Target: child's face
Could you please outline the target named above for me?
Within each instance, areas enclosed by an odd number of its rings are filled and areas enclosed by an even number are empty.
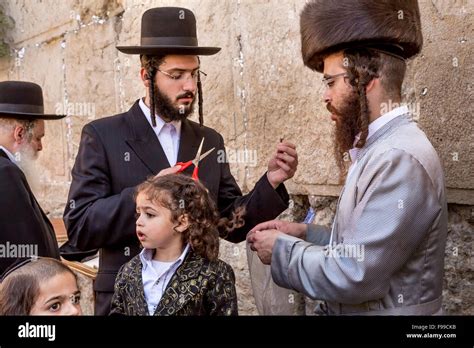
[[[172,221],[172,216],[170,210],[158,204],[156,204],[150,201],[145,194],[140,193],[137,197],[136,202],[137,217],[136,224],[136,232],[139,239],[144,248],[151,249],[163,249],[176,248],[180,250],[182,246],[181,234],[174,231],[174,226],[178,225]]]
[[[40,286],[40,293],[29,315],[82,315],[82,310],[80,304],[80,292],[78,289],[76,280],[74,276],[68,272],[63,272],[39,284]]]

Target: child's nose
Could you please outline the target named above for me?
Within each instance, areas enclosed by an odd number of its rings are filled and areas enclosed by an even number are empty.
[[[78,304],[68,303],[64,313],[64,315],[75,316],[83,315],[82,314],[82,310],[80,304]]]

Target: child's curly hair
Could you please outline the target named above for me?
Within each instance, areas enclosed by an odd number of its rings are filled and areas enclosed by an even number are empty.
[[[135,198],[140,194],[145,194],[150,201],[160,205],[170,210],[173,222],[178,222],[179,217],[183,215],[187,215],[189,224],[189,228],[182,233],[183,242],[188,242],[196,253],[202,257],[211,260],[217,260],[219,251],[219,235],[223,235],[243,226],[244,222],[243,217],[245,210],[242,206],[234,210],[231,220],[224,218],[220,218],[216,206],[207,189],[199,182],[194,180],[190,177],[183,174],[169,174],[158,177],[151,177],[137,187]]]

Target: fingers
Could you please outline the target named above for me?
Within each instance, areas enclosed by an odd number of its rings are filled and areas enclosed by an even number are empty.
[[[277,152],[274,158],[277,160],[277,164],[285,171],[292,174],[292,171],[296,171],[296,168],[298,164],[298,156],[295,145],[289,142],[283,142],[277,145]],[[283,166],[282,161],[284,164]]]
[[[297,157],[292,156],[286,153],[277,153],[276,158],[281,160],[289,164],[293,165],[298,163],[298,161]]]
[[[251,250],[253,251],[257,251],[257,250],[254,245],[255,239],[255,233],[257,232],[252,232],[252,231],[248,233],[246,238],[247,242],[249,245]]]
[[[257,225],[253,228],[250,231],[248,235],[255,233],[257,231],[271,229],[278,229],[279,220],[271,220],[269,221],[263,222]]]
[[[282,169],[287,172],[291,172],[291,167],[281,160],[277,160],[276,162],[278,166]]]
[[[170,172],[170,173],[174,174],[178,172],[181,168],[181,165],[176,165],[174,166],[169,168]]]
[[[289,154],[290,156],[297,157],[297,153],[296,148],[292,143],[291,145],[293,146],[289,146],[284,143],[281,143],[277,145],[277,152],[280,152]]]
[[[175,166],[161,170],[156,176],[157,177],[159,177],[170,174],[175,174],[180,170],[181,166],[179,165],[175,165]]]
[[[293,149],[296,150],[296,145],[294,145],[294,144],[290,142],[285,140],[285,141],[279,143],[278,145],[281,146],[285,146]]]

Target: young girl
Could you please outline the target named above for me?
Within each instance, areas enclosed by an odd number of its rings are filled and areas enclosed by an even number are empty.
[[[224,262],[218,259],[219,245],[219,228],[239,228],[242,224],[242,219],[235,215],[232,222],[219,221],[215,205],[204,186],[190,177],[180,174],[171,174],[149,179],[137,188],[136,201],[137,216],[136,233],[144,249],[120,269],[116,279],[110,314],[135,315],[237,315],[237,302],[235,286],[235,278],[232,268]]]
[[[37,258],[26,260],[18,264],[5,273],[0,284],[0,315],[82,315],[82,310],[80,304],[80,294],[77,283],[75,274],[65,265],[58,260],[51,258]]]

